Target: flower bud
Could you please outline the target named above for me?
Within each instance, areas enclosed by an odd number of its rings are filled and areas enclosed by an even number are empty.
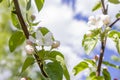
[[[95,55],[94,58],[97,62],[99,58],[99,55]]]
[[[35,15],[31,15],[31,19],[33,22],[36,18],[36,16]]]
[[[26,78],[22,78],[19,80],[28,80]]]
[[[106,25],[110,23],[110,19],[109,15],[101,15],[101,18],[104,24]]]
[[[53,48],[58,48],[60,45],[60,41],[57,41],[57,40],[53,42],[52,47]]]
[[[34,50],[33,46],[29,45],[27,45],[26,44],[25,49],[28,54],[33,54]]]
[[[93,34],[92,33],[91,31],[87,31],[86,34],[87,37],[89,37]]]
[[[28,38],[26,41],[26,44],[31,45],[33,45],[32,40],[31,42]]]

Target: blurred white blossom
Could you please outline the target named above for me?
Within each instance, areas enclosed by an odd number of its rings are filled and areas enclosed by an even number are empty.
[[[89,17],[88,26],[89,26],[93,29],[100,28],[104,26],[105,25],[109,24],[110,23],[110,19],[109,15],[98,15],[96,16],[91,16]]]

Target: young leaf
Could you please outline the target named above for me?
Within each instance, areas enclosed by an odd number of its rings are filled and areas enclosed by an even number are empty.
[[[21,28],[18,20],[16,14],[15,15],[12,11],[11,14],[11,19],[14,26],[15,27],[18,29],[20,29]]]
[[[116,16],[116,18],[120,18],[120,13],[117,13]]]
[[[22,34],[24,33],[20,31],[16,31],[16,33],[15,31],[11,37],[10,36],[9,43],[9,48],[12,53],[18,46],[19,46],[24,42],[25,38],[24,34]]]
[[[44,65],[44,69],[48,75],[48,76],[50,79],[51,80],[57,80],[55,79],[60,80],[62,80],[63,76],[63,70],[59,62],[55,61],[54,62],[50,62]]]
[[[96,66],[96,64],[93,60],[89,59],[84,59],[85,62],[87,62],[93,66]]]
[[[30,65],[34,64],[34,58],[32,56],[28,56],[24,62],[23,66],[22,67],[21,73],[23,73]]]
[[[95,11],[99,9],[100,7],[101,9],[101,1],[99,1],[99,3],[98,1],[92,9],[92,11]]]
[[[63,54],[57,51],[54,51],[50,52],[48,56],[47,55],[48,59],[55,61],[53,60],[56,60],[61,63],[59,64],[62,66],[64,75],[66,79],[66,80],[70,80],[70,76],[64,61],[64,56],[62,55]]]
[[[88,68],[89,68],[88,63],[87,63],[83,61],[81,62],[73,68],[74,73],[75,71],[74,75],[76,75],[80,72]]]
[[[26,10],[29,10],[31,6],[31,0],[29,0],[27,3]]]
[[[38,10],[38,12],[42,9],[44,2],[44,0],[35,0],[36,5]]]
[[[93,50],[97,43],[98,39],[94,37],[87,37],[85,34],[84,37],[82,41],[82,45],[84,48],[87,54],[89,55],[89,53]]]
[[[112,63],[105,61],[103,61],[103,64],[107,66],[114,67],[112,68],[120,69],[120,66],[112,64]]]
[[[105,80],[111,80],[111,76],[109,72],[108,73],[107,69],[103,69],[102,73],[104,77]]]
[[[115,4],[119,4],[120,2],[119,0],[108,0],[109,2]]]
[[[112,30],[108,35],[108,37],[112,39],[115,43],[118,53],[120,54],[120,32],[119,32]]]

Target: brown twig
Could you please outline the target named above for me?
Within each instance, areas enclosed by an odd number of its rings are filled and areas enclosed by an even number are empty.
[[[105,35],[105,38],[101,40],[101,44],[100,55],[98,64],[96,74],[96,76],[100,76],[101,71],[101,67],[103,60],[104,53],[105,49],[106,41],[107,41],[107,37]],[[104,15],[108,14],[107,13],[108,8],[109,7],[105,8],[104,0],[101,0],[102,6],[103,7],[102,10]]]
[[[113,25],[120,20],[120,18],[118,18],[110,25],[109,26],[111,29]]]
[[[29,39],[29,32],[27,28],[27,26],[25,22],[21,13],[21,11],[19,5],[18,0],[13,0],[15,7],[16,11],[15,9],[15,12],[18,18],[21,25],[23,31],[27,39]],[[43,64],[40,59],[38,55],[36,54],[34,54],[34,56],[37,61],[39,67],[42,73],[45,77],[48,77],[44,71],[43,68]]]

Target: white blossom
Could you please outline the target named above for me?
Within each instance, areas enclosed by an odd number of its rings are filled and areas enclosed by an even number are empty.
[[[110,23],[110,16],[108,15],[101,15],[101,18],[105,26],[106,25]]]
[[[104,27],[102,26],[106,25],[110,23],[110,19],[109,15],[98,15],[96,16],[90,16],[88,20],[90,20],[88,22],[88,26],[90,26],[92,30],[94,29]]]
[[[85,35],[89,37],[93,34],[92,33],[91,31],[88,31],[84,34],[87,34]]]
[[[37,44],[39,46],[51,46],[53,43],[52,34],[53,33],[49,32],[45,35],[43,37],[43,34],[38,30],[37,29],[36,34],[34,39],[32,36],[29,36],[29,38],[32,42]],[[35,38],[36,38],[36,39],[35,40]]]
[[[99,15],[97,16],[93,17],[95,16],[91,16],[89,17],[88,26],[89,26],[93,29],[100,28],[103,26],[103,21],[102,21],[100,16]]]

